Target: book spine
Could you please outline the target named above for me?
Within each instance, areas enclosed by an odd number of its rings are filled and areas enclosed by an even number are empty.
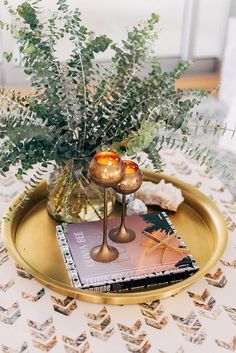
[[[72,255],[69,247],[65,233],[62,226],[58,225],[57,227],[56,225],[56,234],[60,249],[63,256],[64,262],[66,266],[67,272],[71,281],[73,286],[79,288],[83,287],[82,286]]]
[[[171,273],[171,280],[170,277],[170,272],[167,271],[163,274],[159,276],[151,275],[143,277],[143,278],[128,280],[119,281],[119,282],[106,283],[102,285],[98,285],[82,287],[84,289],[99,292],[123,292],[135,290],[135,291],[144,289],[145,288],[159,288],[163,286],[172,284],[185,279],[189,277],[195,273],[199,269],[191,268],[189,269],[179,270],[174,273]]]
[[[82,284],[87,287],[92,286],[97,286],[102,285],[105,283],[112,283],[114,280],[116,283],[121,282],[124,280],[129,281],[136,279],[134,280],[140,280],[138,279],[148,276],[151,272],[155,276],[160,274],[160,272],[164,273],[166,272],[170,273],[172,271],[177,271],[175,264],[171,265],[166,266],[165,271],[164,272],[162,266],[159,265],[150,267],[146,267],[145,269],[120,272],[115,275],[111,276],[107,275],[104,276],[100,275],[96,277],[95,275],[92,279],[87,280]],[[182,265],[183,270],[185,270],[189,267],[189,263],[187,263]]]

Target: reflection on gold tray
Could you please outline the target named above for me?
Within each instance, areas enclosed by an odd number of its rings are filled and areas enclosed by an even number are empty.
[[[119,304],[132,304],[153,301],[151,300],[160,299],[173,295],[193,283],[204,275],[213,267],[224,251],[227,241],[227,231],[225,222],[221,213],[210,199],[195,188],[175,178],[145,170],[144,171],[144,179],[150,181],[157,182],[162,178],[172,183],[181,189],[185,200],[176,213],[168,213],[170,218],[199,265],[200,269],[196,274],[182,281],[162,288],[129,293],[99,293],[80,289],[72,287],[66,271],[61,253],[55,235],[55,228],[56,222],[48,216],[46,208],[46,199],[47,195],[46,182],[42,182],[35,190],[32,194],[30,200],[24,203],[24,208],[18,208],[13,218],[10,222],[3,224],[3,231],[5,243],[7,248],[18,264],[31,274],[42,283],[50,288],[67,296],[94,303]],[[116,209],[113,215],[120,211]]]

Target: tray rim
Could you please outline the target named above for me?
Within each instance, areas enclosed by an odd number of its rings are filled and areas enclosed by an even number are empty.
[[[200,207],[201,211],[210,212],[215,216],[216,224],[218,232],[221,236],[217,237],[217,242],[215,245],[213,254],[209,261],[197,272],[190,277],[180,282],[162,288],[130,293],[100,293],[76,288],[56,280],[42,273],[32,266],[21,256],[16,247],[14,241],[16,230],[14,232],[15,223],[17,217],[21,219],[22,208],[17,209],[12,219],[8,222],[2,221],[3,231],[3,238],[7,249],[16,262],[27,271],[34,276],[37,280],[51,289],[64,295],[68,295],[80,300],[93,303],[108,304],[136,304],[164,298],[175,295],[179,292],[195,282],[205,275],[217,262],[224,252],[227,244],[228,234],[226,223],[221,212],[209,198],[195,187],[180,180],[174,177],[148,170],[143,170],[144,179],[155,182],[163,178],[167,181],[172,183],[181,189],[183,193],[188,193],[188,200],[193,203],[200,199],[202,203]],[[46,181],[42,181],[36,189],[31,195],[33,197],[37,191],[40,195],[38,202],[36,204],[45,199],[46,195]],[[20,198],[23,194],[23,191],[11,202],[10,207],[18,203]],[[32,199],[26,202],[31,203]]]

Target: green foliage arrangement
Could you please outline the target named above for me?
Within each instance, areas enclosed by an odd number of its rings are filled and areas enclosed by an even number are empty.
[[[163,72],[158,59],[153,52],[153,44],[157,38],[156,25],[159,17],[153,13],[148,21],[138,25],[128,32],[127,37],[120,47],[105,35],[97,36],[82,24],[80,10],[70,10],[66,0],[57,0],[57,10],[46,20],[41,17],[40,0],[22,2],[15,10],[4,0],[5,5],[16,21],[16,26],[0,22],[0,28],[10,31],[18,43],[22,66],[31,83],[34,92],[24,97],[16,92],[10,93],[2,88],[0,108],[0,133],[1,143],[0,170],[3,175],[12,166],[17,166],[17,177],[21,178],[27,171],[37,165],[45,167],[53,161],[60,166],[70,160],[88,161],[97,149],[110,148],[133,157],[141,151],[145,151],[158,172],[162,169],[162,165],[159,152],[162,147],[179,148],[186,153],[211,167],[217,166],[222,170],[222,163],[212,156],[208,150],[191,144],[192,108],[200,102],[205,93],[201,91],[175,90],[175,82],[189,66],[188,62],[179,64],[176,69],[170,72]],[[65,37],[69,39],[73,46],[69,59],[60,63],[56,48],[58,41]],[[96,54],[105,51],[109,46],[114,52],[111,66],[108,70],[95,61]],[[143,79],[139,74],[147,62],[152,65],[148,73]],[[205,128],[212,128],[218,130],[219,126],[204,121],[200,123]],[[7,62],[13,59],[11,53],[3,53]],[[35,178],[40,180],[40,172]]]

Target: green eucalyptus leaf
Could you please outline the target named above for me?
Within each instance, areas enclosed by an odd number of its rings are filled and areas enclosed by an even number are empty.
[[[12,58],[13,54],[12,52],[3,52],[3,58],[8,62],[10,62]]]
[[[24,19],[27,24],[29,24],[30,28],[33,30],[38,26],[39,22],[35,9],[31,6],[29,2],[23,2],[22,4],[17,7],[17,11],[20,16]]]

